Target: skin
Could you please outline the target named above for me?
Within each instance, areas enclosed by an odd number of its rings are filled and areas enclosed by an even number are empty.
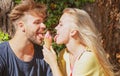
[[[45,26],[43,23],[43,18],[38,15],[35,16],[34,14],[34,16],[30,14],[26,14],[22,19],[20,19],[17,21],[15,26],[17,26],[16,28],[16,32],[14,37],[9,41],[11,47],[16,56],[21,60],[27,62],[31,61],[33,57],[34,53],[34,48],[33,43],[37,44],[41,44],[44,36],[43,37],[43,33],[46,27]]]
[[[85,48],[85,47],[84,45],[80,43],[80,39],[81,40],[79,36],[79,32],[75,29],[74,30],[73,26],[77,26],[75,23],[74,19],[70,17],[72,16],[66,13],[64,13],[61,17],[59,23],[55,28],[57,32],[57,33],[54,39],[57,44],[65,44],[68,50],[70,56],[69,60],[70,58],[70,63],[72,67],[74,66],[74,62],[75,62],[77,56],[82,54],[84,52]],[[63,75],[62,75],[59,68],[58,67],[56,54],[55,54],[53,49],[52,48],[51,46],[51,50],[48,50],[44,45],[43,52],[45,59],[45,61],[49,64],[52,69],[53,73],[57,74],[56,75],[56,76],[60,75],[58,76],[65,76]]]
[[[80,75],[74,70],[77,70],[75,66],[75,61],[77,64],[77,59],[81,56],[83,52],[88,51],[86,52],[91,51],[91,53],[93,53],[92,57],[90,57],[86,56],[87,59],[84,59],[83,57],[83,61],[87,62],[87,60],[91,60],[89,64],[93,64],[91,61],[93,60],[95,61],[94,63],[98,60],[98,64],[99,62],[101,66],[100,69],[103,68],[103,70],[100,70],[102,75],[109,75],[113,76],[113,72],[112,70],[111,63],[110,65],[105,56],[104,50],[100,43],[98,42],[99,40],[98,33],[95,27],[94,28],[94,24],[91,19],[89,15],[85,12],[81,10],[73,8],[65,8],[67,9],[63,10],[63,14],[60,19],[59,23],[56,27],[55,30],[56,28],[57,33],[54,39],[54,41],[58,44],[64,44],[66,47],[67,53],[63,55],[64,59],[65,60],[67,64],[66,67],[60,68],[64,70],[64,71],[66,70],[67,75],[62,75],[59,68],[55,68],[56,66],[58,67],[56,54],[53,53],[52,49],[48,50],[45,46],[43,49],[43,53],[45,58],[45,61],[49,64],[52,69],[53,73],[57,74],[54,76],[70,76],[72,72],[73,75],[77,74]],[[88,72],[89,69],[91,69],[90,66],[86,66],[83,62],[84,66],[82,65],[80,66],[85,67],[87,68],[83,70],[82,68],[79,69],[81,74],[85,72]],[[94,60],[93,57],[95,55],[94,59],[95,58],[97,58],[98,59]],[[97,73],[93,73],[91,74],[95,74]],[[64,66],[64,63],[63,65],[60,66]],[[88,59],[91,58],[93,58],[92,59]],[[62,64],[62,59],[61,62]],[[97,65],[99,66],[99,64]],[[87,37],[88,36],[90,37]],[[97,39],[98,37],[98,40]],[[81,61],[82,63],[82,60]],[[65,68],[67,69],[64,69]],[[88,76],[88,73],[87,74]]]

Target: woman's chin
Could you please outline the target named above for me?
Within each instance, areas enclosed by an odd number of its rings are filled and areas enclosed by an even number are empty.
[[[56,40],[56,44],[61,45],[59,44],[64,44],[61,42]]]

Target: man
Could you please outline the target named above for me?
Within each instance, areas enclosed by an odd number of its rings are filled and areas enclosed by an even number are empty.
[[[14,8],[11,12],[9,16],[15,28],[15,34],[13,38],[10,41],[0,44],[0,76],[52,76],[52,74],[51,70],[49,66],[43,59],[42,51],[42,47],[38,46],[42,43],[44,31],[46,27],[45,27],[44,23],[43,23],[46,16],[46,8],[44,5],[33,2],[35,1],[29,0],[28,1],[24,1],[18,5],[14,7]]]

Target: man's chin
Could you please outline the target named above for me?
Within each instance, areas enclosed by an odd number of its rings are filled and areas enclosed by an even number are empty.
[[[35,44],[39,45],[43,45],[43,41],[36,41]]]
[[[42,45],[43,43],[43,41],[39,40],[40,41],[35,40],[31,40],[31,41],[33,44]]]

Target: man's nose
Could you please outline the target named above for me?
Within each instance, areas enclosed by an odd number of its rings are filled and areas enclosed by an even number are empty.
[[[41,23],[40,26],[41,29],[45,29],[46,27],[44,23]]]

